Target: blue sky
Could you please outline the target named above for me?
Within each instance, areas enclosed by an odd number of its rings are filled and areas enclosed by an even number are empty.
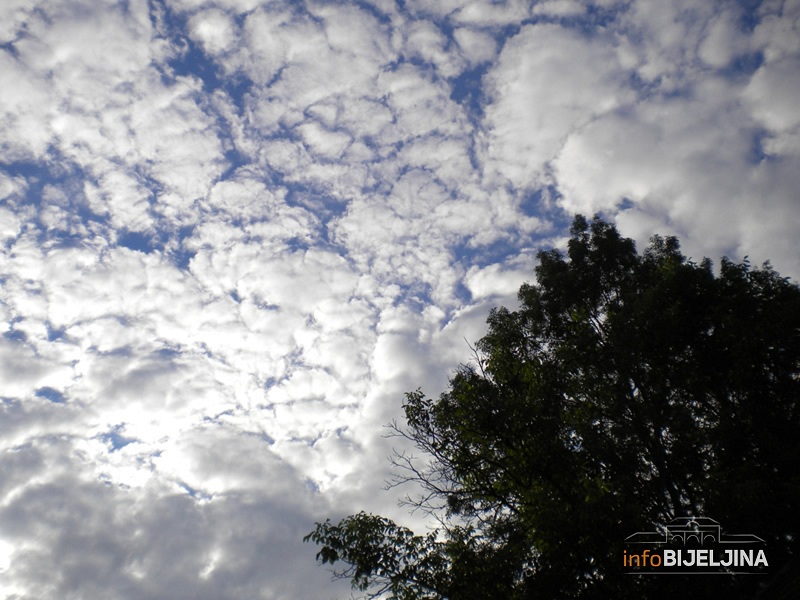
[[[396,506],[397,490],[383,491],[391,445],[382,426],[399,415],[403,393],[420,387],[436,396],[482,334],[490,307],[514,304],[517,287],[532,278],[537,249],[562,246],[573,213],[602,213],[642,247],[653,234],[678,235],[688,256],[771,261],[782,274],[798,279],[800,260],[795,241],[800,220],[800,5],[797,1],[393,0],[263,2],[259,0],[6,0],[0,4],[0,515],[0,598],[347,598],[350,590],[314,564],[314,549],[299,542],[315,521],[367,509],[424,529],[422,518]]]

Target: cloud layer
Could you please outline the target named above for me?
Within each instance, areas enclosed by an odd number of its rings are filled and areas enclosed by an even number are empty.
[[[134,0],[126,1],[17,0],[0,3],[0,377],[0,598],[345,598],[350,591],[313,564],[314,549],[299,543],[317,520],[365,508],[412,520],[382,491],[390,448],[381,426],[399,415],[403,392],[420,387],[435,396],[482,332],[489,307],[511,304],[520,283],[531,278],[536,249],[562,244],[570,214],[602,212],[641,245],[654,233],[677,234],[692,257],[770,259],[783,275],[800,276],[800,260],[794,242],[800,221],[800,41],[799,2],[512,1],[261,2],[257,0]]]

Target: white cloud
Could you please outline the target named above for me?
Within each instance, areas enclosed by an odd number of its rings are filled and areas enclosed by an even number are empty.
[[[0,43],[7,43],[13,41],[17,36],[20,27],[35,6],[36,0],[9,0],[0,4]]]
[[[495,264],[482,268],[475,266],[471,267],[465,275],[465,283],[474,300],[483,300],[487,298],[502,298],[513,297],[519,289],[521,284],[531,279],[532,275],[532,265],[527,265],[527,268],[521,269],[506,270],[500,264]]]
[[[29,77],[23,64],[8,53],[4,52],[0,56],[0,85],[6,91],[0,98],[0,124],[2,122],[3,150],[8,160],[22,160],[28,158],[39,158],[44,154],[51,136],[47,123],[49,113],[55,109],[56,101],[47,85],[42,81]]]
[[[193,15],[188,22],[189,32],[201,43],[205,51],[212,55],[222,53],[230,48],[237,33],[232,19],[225,12],[215,9],[210,9]]]
[[[750,81],[743,93],[744,97],[752,106],[754,116],[772,132],[779,133],[795,130],[800,124],[800,112],[796,109],[800,101],[800,85],[796,76],[800,69],[800,57],[789,57],[767,63],[759,68]]]
[[[453,35],[464,55],[470,63],[477,64],[487,62],[495,57],[497,50],[497,44],[494,38],[487,33],[463,27],[455,30]]]
[[[679,235],[694,258],[729,256],[740,259],[747,253],[757,264],[771,257],[778,269],[793,273],[797,268],[797,260],[780,240],[791,238],[797,219],[786,212],[794,177],[773,158],[797,156],[796,136],[797,122],[788,106],[791,102],[793,79],[771,80],[774,74],[769,63],[758,70],[744,89],[739,82],[712,78],[696,85],[691,97],[651,98],[626,113],[605,116],[569,137],[553,167],[564,196],[562,204],[567,210],[590,214],[596,211],[614,211],[626,199],[635,205],[618,216],[624,233],[633,232],[643,244],[655,230]],[[760,134],[754,117],[769,128],[762,147],[772,158],[760,161],[754,156],[753,139]],[[766,209],[775,220],[760,217]],[[744,106],[738,101],[740,93],[748,101]]]
[[[533,9],[533,14],[540,15],[544,15],[562,17],[579,15],[586,11],[586,6],[577,0],[548,0],[544,2],[537,2]]]
[[[4,207],[0,209],[0,239],[7,240],[10,238],[14,238],[19,234],[21,225],[21,220],[11,211]]]
[[[5,593],[37,598],[86,597],[297,598],[348,597],[348,586],[333,587],[300,539],[318,520],[367,508],[425,528],[425,522],[396,507],[394,493],[377,493],[387,475],[385,423],[399,416],[403,392],[420,387],[435,397],[485,330],[485,316],[495,304],[516,305],[516,287],[533,276],[534,251],[544,244],[564,245],[564,213],[603,211],[641,244],[654,232],[678,234],[690,255],[749,254],[755,263],[770,257],[782,273],[800,274],[796,249],[798,169],[797,3],[764,2],[752,33],[740,27],[738,9],[699,2],[592,2],[608,9],[599,27],[584,3],[451,0],[359,3],[180,0],[102,4],[43,0],[0,5],[0,198],[0,369],[5,385],[0,410],[0,570]],[[465,68],[482,77],[463,89]],[[201,51],[187,55],[189,37]]]
[[[38,388],[51,387],[58,389],[63,387],[71,378],[71,369],[65,365],[60,365],[37,355],[33,348],[21,341],[0,339],[0,375],[4,380],[3,393],[4,397],[23,398],[32,395]],[[23,327],[15,327],[15,331],[24,331]]]
[[[345,133],[335,131],[327,130],[316,123],[308,122],[298,126],[298,128],[307,146],[312,152],[325,158],[334,159],[341,156],[351,141],[351,137]]]
[[[395,123],[388,131],[403,140],[433,132],[443,135],[457,135],[467,127],[464,116],[457,106],[447,98],[444,84],[434,79],[411,65],[405,64],[397,69],[380,75],[378,82],[381,89],[387,96],[387,104],[394,114]],[[384,134],[385,142],[392,142],[396,140]]]
[[[632,98],[612,47],[599,40],[589,40],[569,30],[550,25],[536,25],[523,28],[519,34],[506,43],[496,65],[488,75],[487,83],[492,101],[486,109],[487,138],[483,150],[483,157],[489,177],[497,173],[518,187],[535,187],[544,181],[546,165],[559,152],[569,133],[586,125],[594,118],[629,102]]]
[[[753,33],[752,40],[753,45],[764,53],[765,62],[772,62],[788,56],[795,55],[800,51],[800,38],[798,34],[800,11],[800,3],[795,0],[786,2],[763,2],[760,8],[761,18]]]
[[[492,0],[474,0],[468,2],[458,3],[457,9],[453,11],[452,18],[459,23],[500,26],[510,23],[515,23],[527,18],[530,14],[530,3],[526,0],[510,0],[502,2],[496,2]]]
[[[747,40],[737,28],[737,15],[730,11],[725,11],[712,20],[708,27],[708,32],[701,43],[698,53],[699,57],[710,66],[720,68],[726,67],[736,56],[746,50]]]
[[[444,77],[454,77],[463,69],[464,65],[457,53],[447,51],[448,39],[433,23],[425,21],[414,21],[408,28],[405,50],[412,58],[419,58],[427,62],[434,64]]]

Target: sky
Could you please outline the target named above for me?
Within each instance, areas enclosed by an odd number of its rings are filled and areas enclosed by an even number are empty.
[[[687,256],[771,262],[783,276],[800,277],[800,31],[800,1],[514,0],[2,0],[0,19],[0,599],[345,599],[351,590],[314,563],[315,546],[300,541],[316,522],[365,509],[425,529],[425,519],[396,504],[403,490],[384,490],[393,444],[383,426],[400,417],[404,393],[419,388],[435,398],[484,332],[490,308],[515,305],[519,284],[532,280],[537,250],[564,246],[573,214],[602,215],[643,248],[652,234],[677,235]]]

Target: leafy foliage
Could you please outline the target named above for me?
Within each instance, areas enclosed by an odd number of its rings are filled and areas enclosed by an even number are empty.
[[[624,575],[618,563],[626,535],[686,515],[711,515],[730,531],[752,531],[767,539],[773,564],[780,565],[798,550],[800,485],[800,288],[765,265],[759,270],[723,259],[718,276],[707,259],[698,264],[682,255],[677,239],[654,237],[643,255],[608,222],[575,217],[566,256],[557,250],[539,252],[535,283],[521,286],[519,310],[493,309],[487,335],[478,342],[475,364],[461,366],[438,401],[417,390],[405,396],[406,427],[392,426],[431,458],[422,464],[400,453],[394,463],[403,469],[400,479],[419,482],[425,493],[414,503],[439,516],[443,530],[421,538],[387,520],[362,513],[336,524],[323,523],[307,538],[322,546],[317,559],[351,565],[338,575],[352,579],[354,588],[398,598],[566,598],[647,597],[655,591],[701,597],[727,591],[752,594],[758,582],[731,577],[711,582],[653,581]]]
[[[445,565],[434,535],[416,536],[407,528],[397,526],[390,519],[362,513],[345,518],[339,525],[332,525],[329,520],[316,526],[315,530],[303,539],[325,544],[316,556],[323,564],[345,561],[350,566],[336,575],[351,578],[354,589],[365,590],[371,585],[378,587],[376,595],[390,590],[392,596],[402,600],[411,599],[436,598],[431,594],[440,588],[439,580]]]

